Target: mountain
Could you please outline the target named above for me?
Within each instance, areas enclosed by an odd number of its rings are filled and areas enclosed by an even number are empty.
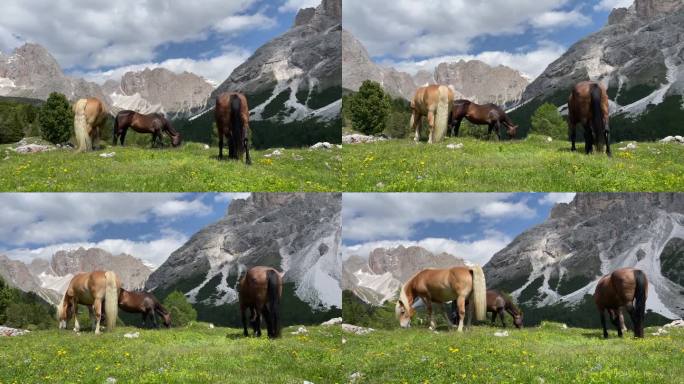
[[[284,320],[304,322],[327,318],[341,308],[340,269],[339,247],[341,236],[341,194],[295,193],[253,193],[249,198],[232,200],[223,218],[197,232],[180,248],[172,253],[167,260],[147,280],[146,287],[162,298],[175,289],[183,292],[198,310],[200,318],[222,324],[239,324],[237,305],[237,280],[241,273],[255,265],[268,265],[284,272],[284,293],[283,304]]]
[[[66,76],[53,56],[43,47],[37,44],[29,43],[15,49],[9,56],[0,52],[0,96],[10,96],[45,100],[53,92],[59,92],[66,95],[68,99],[73,100],[84,97],[93,96],[107,100],[99,85],[85,80]]]
[[[406,247],[400,246],[393,248],[377,248],[371,251],[367,257],[352,255],[343,263],[342,272],[343,289],[353,292],[353,294],[366,303],[373,305],[381,305],[386,301],[394,299],[398,291],[405,282],[417,272],[426,268],[442,268],[466,265],[463,260],[447,253],[435,254],[421,247],[415,246]]]
[[[546,318],[564,319],[577,323],[579,317],[586,316],[597,325],[598,320],[591,296],[600,277],[620,267],[635,267],[643,270],[650,281],[647,309],[665,318],[678,318],[684,316],[684,264],[682,257],[684,250],[684,195],[675,193],[623,193],[586,193],[577,195],[572,202],[557,204],[546,221],[523,232],[506,247],[494,255],[484,268],[488,286],[508,291],[530,312],[546,313]]]
[[[230,75],[212,94],[212,104],[216,95],[228,91],[240,91],[247,94],[253,119],[289,122],[313,118],[328,120],[338,118],[341,105],[341,50],[340,46],[341,20],[341,0],[323,0],[318,7],[301,9],[296,16],[294,24],[291,29],[257,49],[250,58],[234,70]]]
[[[84,249],[83,247],[73,250],[60,250],[53,255],[50,260],[40,259],[34,259],[29,265],[17,260],[12,260],[0,254],[0,276],[11,285],[25,292],[33,292],[52,304],[57,304],[71,279],[76,273],[98,270],[111,270],[117,273],[122,282],[123,287],[130,290],[142,288],[152,270],[140,260],[128,254],[113,255],[105,250],[97,248]]]
[[[455,90],[457,98],[467,98],[480,103],[492,102],[502,105],[515,103],[519,101],[525,88],[528,84],[528,80],[516,70],[501,65],[492,67],[483,62],[478,60],[439,63],[433,71],[421,70],[414,75],[389,67],[381,66],[373,62],[364,46],[348,30],[343,30],[342,34],[343,88],[352,91],[356,91],[366,79],[379,82],[392,97],[410,100],[418,87],[434,83],[450,85]]]
[[[57,92],[65,94],[70,101],[86,97],[97,97],[105,103],[113,114],[123,109],[130,109],[145,113],[160,112],[165,113],[171,118],[186,118],[205,108],[209,96],[213,90],[213,86],[204,79],[194,74],[185,72],[178,74],[163,68],[146,69],[136,72],[127,72],[119,81],[109,80],[101,85],[78,78],[66,76],[53,56],[43,47],[37,44],[28,43],[18,48],[10,55],[3,55],[0,51],[0,96],[7,96],[46,100],[50,93]]]
[[[543,73],[528,86],[523,95],[520,107],[513,114],[514,119],[526,130],[531,115],[538,106],[547,101],[562,107],[567,103],[571,87],[577,82],[588,79],[601,81],[608,85],[610,99],[614,102],[611,109],[611,130],[615,139],[657,139],[667,135],[682,134],[684,130],[678,122],[684,118],[684,37],[684,3],[679,0],[636,0],[631,7],[614,9],[604,27],[574,44],[559,58],[548,66]]]
[[[103,86],[112,101],[113,110],[131,109],[146,114],[157,112],[162,112],[172,119],[189,117],[206,107],[207,102],[214,88],[211,84],[201,77],[190,72],[176,73],[164,68],[145,69],[141,71],[125,73],[119,82],[109,80]]]

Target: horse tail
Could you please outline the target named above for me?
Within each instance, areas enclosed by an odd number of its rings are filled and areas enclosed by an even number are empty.
[[[602,144],[605,140],[605,118],[601,104],[602,102],[602,94],[601,89],[598,83],[592,83],[590,90],[590,99],[592,118],[592,128],[598,152],[602,151]]]
[[[448,122],[449,118],[449,88],[442,85],[438,87],[438,99],[436,111],[435,116],[435,125],[433,134],[433,138],[434,142],[438,142],[442,140],[446,132]]]
[[[634,272],[635,283],[634,306],[634,318],[635,322],[634,326],[635,336],[639,337],[643,337],[643,332],[644,322],[648,284],[646,276],[643,271],[636,269]]]
[[[280,321],[279,317],[280,295],[279,287],[280,283],[279,274],[273,270],[268,270],[267,275],[267,290],[269,305],[269,315],[271,319],[270,323],[272,328],[273,337],[280,337]]]
[[[230,98],[230,118],[232,130],[231,134],[234,140],[234,144],[239,158],[244,150],[244,145],[243,122],[241,116],[241,111],[242,105],[240,98],[237,94],[232,94]]]
[[[105,290],[105,297],[104,301],[105,303],[104,310],[106,315],[107,329],[109,331],[113,330],[116,324],[118,313],[118,305],[119,287],[117,275],[112,271],[106,271],[105,274],[106,285]]]
[[[76,103],[73,108],[74,114],[74,130],[77,146],[78,151],[87,151],[92,149],[92,145],[89,133],[87,130],[87,120],[86,116],[85,111],[87,104],[87,99],[79,99]]]
[[[486,288],[485,277],[482,269],[478,264],[470,267],[473,282],[472,293],[472,301],[474,305],[475,317],[476,321],[483,321],[486,317]]]

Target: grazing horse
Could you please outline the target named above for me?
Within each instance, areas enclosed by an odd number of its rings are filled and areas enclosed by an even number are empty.
[[[441,141],[445,134],[454,97],[453,91],[447,86],[434,84],[418,88],[410,105],[412,112],[410,121],[411,127],[415,132],[414,141],[418,142],[420,138],[420,129],[422,125],[422,117],[426,116],[428,121],[429,129],[429,134],[428,143],[435,143]]]
[[[253,328],[255,336],[261,337],[261,317],[263,316],[266,322],[268,335],[269,338],[275,338],[280,337],[281,330],[280,317],[280,302],[282,294],[282,274],[273,268],[262,266],[257,266],[248,270],[245,275],[240,278],[239,283],[239,299],[241,316],[244,332],[244,336],[248,336],[246,317],[245,310],[250,309],[250,319],[249,321]]]
[[[146,115],[129,110],[121,110],[115,118],[113,133],[113,145],[116,145],[117,140],[120,136],[120,143],[123,147],[126,134],[129,127],[135,131],[141,133],[147,133],[152,134],[152,146],[158,145],[162,147],[162,132],[166,133],[172,140],[172,146],[177,148],[181,143],[181,135],[173,127],[163,114],[159,113],[154,113]]]
[[[466,299],[473,298],[470,302],[475,305],[469,306],[469,312],[474,307],[476,320],[481,321],[486,318],[486,297],[485,278],[481,267],[476,265],[465,267],[456,267],[444,269],[425,269],[417,273],[402,286],[399,299],[396,304],[395,312],[401,327],[409,328],[411,319],[415,314],[414,304],[417,297],[425,303],[429,318],[430,329],[435,329],[436,325],[432,315],[432,303],[444,303],[455,300],[458,308],[459,317],[458,331],[462,332],[465,315]]]
[[[608,311],[612,322],[617,327],[619,337],[623,337],[623,330],[626,329],[622,312],[622,308],[625,307],[630,315],[633,324],[635,337],[644,337],[644,323],[645,311],[648,289],[648,281],[646,276],[643,271],[633,268],[622,268],[616,270],[609,274],[604,276],[598,281],[594,295],[594,300],[600,315],[604,338],[608,338],[608,333],[606,325],[605,312]]]
[[[609,106],[607,92],[606,88],[603,84],[591,81],[584,81],[575,85],[572,90],[568,103],[568,124],[570,133],[571,145],[571,150],[576,151],[575,143],[576,141],[576,124],[581,123],[584,128],[585,146],[585,153],[588,154],[593,151],[593,145],[595,144],[599,153],[603,151],[602,146],[605,142],[607,156],[611,156],[609,128]]]
[[[506,327],[504,312],[508,312],[513,318],[514,325],[519,329],[523,327],[523,313],[513,302],[510,296],[494,290],[486,290],[486,300],[487,312],[492,312],[492,324],[494,326],[497,316],[499,316],[503,327]],[[452,311],[455,322],[459,322],[459,317],[457,309],[456,302],[452,302]],[[466,305],[469,305],[468,301],[466,301]]]
[[[104,311],[106,315],[107,329],[111,331],[116,326],[119,292],[121,288],[121,283],[117,275],[112,271],[95,271],[86,273],[79,273],[72,278],[64,295],[58,307],[58,317],[60,321],[59,328],[66,329],[68,322],[72,316],[75,320],[74,331],[80,331],[80,327],[77,316],[79,304],[87,306],[89,310],[91,320],[96,334],[100,334],[100,323],[102,315],[102,306],[104,302]]]
[[[480,105],[465,99],[454,100],[450,119],[449,136],[458,136],[460,125],[463,118],[465,118],[472,123],[478,125],[488,125],[488,136],[494,130],[499,140],[501,139],[500,134],[500,129],[502,125],[506,127],[509,138],[513,139],[516,135],[517,127],[507,115],[504,110],[496,105],[491,103]]]
[[[153,294],[146,292],[141,292],[127,291],[122,289],[118,299],[118,304],[119,308],[128,313],[141,313],[143,322],[142,325],[143,328],[147,326],[147,319],[151,318],[151,325],[155,328],[159,328],[156,317],[158,314],[163,320],[164,326],[168,328],[171,326],[171,315],[159,302]]]
[[[79,99],[73,106],[72,109],[74,113],[74,132],[77,144],[77,152],[90,151],[98,147],[100,136],[100,131],[103,127],[107,119],[107,112],[103,103],[96,98]]]
[[[244,94],[235,92],[221,94],[216,97],[215,116],[219,140],[219,160],[223,160],[223,144],[224,136],[228,141],[228,158],[233,159],[240,160],[245,152],[245,163],[249,165],[251,162],[249,151],[248,132],[249,134],[249,110],[247,100]]]

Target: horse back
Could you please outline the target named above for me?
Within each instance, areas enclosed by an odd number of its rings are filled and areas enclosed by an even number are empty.
[[[241,305],[259,305],[265,303],[267,298],[268,272],[276,269],[262,266],[257,266],[249,269],[243,277],[241,278],[239,288],[239,297]]]

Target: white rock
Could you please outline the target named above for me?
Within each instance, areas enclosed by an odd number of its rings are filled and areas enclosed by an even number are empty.
[[[108,384],[114,384],[118,381],[116,379],[112,377],[109,377],[104,381]]]
[[[494,336],[499,337],[505,337],[509,336],[509,335],[508,331],[498,331],[494,333]]]
[[[110,158],[115,156],[115,152],[112,152],[108,153],[103,153],[99,155],[99,157],[106,158]]]
[[[347,339],[343,338],[341,340],[342,344],[346,344],[347,343]]]
[[[344,322],[341,326],[343,331],[356,334],[357,335],[363,335],[368,334],[374,331],[374,329],[372,328],[367,328],[354,325],[350,324],[344,324]]]
[[[206,151],[207,150],[211,148],[210,147],[208,144],[204,144],[203,147]]]
[[[139,338],[140,335],[139,332],[136,332],[132,333],[128,333],[124,334],[124,337],[127,338],[131,339],[135,338]]]
[[[308,330],[305,327],[301,326],[299,327],[298,327],[297,331],[291,332],[291,334],[296,335],[308,334]]]
[[[673,320],[672,322],[665,325],[663,326],[667,328],[674,327],[684,327],[684,321],[683,319]]]
[[[320,324],[324,326],[325,326],[342,324],[343,320],[341,317],[336,317],[322,323]]]
[[[209,323],[209,327],[210,329],[214,329],[215,327],[213,323]]]
[[[360,380],[362,379],[363,375],[362,373],[357,371],[357,372],[352,373],[349,377],[350,383],[355,383]]]
[[[0,326],[0,336],[20,336],[25,334],[30,333],[30,331],[8,327],[2,326]]]
[[[617,150],[624,151],[629,150],[633,150],[637,148],[637,147],[636,143],[629,143],[624,147],[617,148],[619,149]]]
[[[318,142],[310,147],[310,149],[322,149],[320,148],[331,149],[333,145],[328,142]]]
[[[25,144],[14,148],[14,151],[18,153],[33,153],[49,151],[54,149],[54,147],[45,145],[31,144]]]
[[[352,134],[350,135],[342,135],[342,143],[345,144],[373,143],[374,142],[383,141],[388,140],[383,137],[373,136],[358,134]]]
[[[451,144],[446,145],[447,148],[452,149],[461,149],[465,146],[463,145],[465,144],[461,143],[454,144],[453,143]]]

